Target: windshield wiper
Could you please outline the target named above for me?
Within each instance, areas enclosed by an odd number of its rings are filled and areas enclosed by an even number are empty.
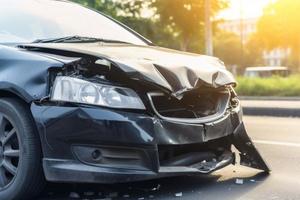
[[[32,42],[33,43],[84,43],[97,42],[114,43],[118,43],[131,44],[131,43],[123,41],[115,40],[106,39],[100,38],[89,37],[77,36],[69,36],[65,37],[49,39],[39,39]]]

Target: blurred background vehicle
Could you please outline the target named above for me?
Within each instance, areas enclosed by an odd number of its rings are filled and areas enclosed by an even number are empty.
[[[266,66],[262,67],[247,67],[245,70],[244,76],[247,77],[270,77],[274,76],[287,77],[290,73],[289,69],[287,67],[277,66]]]

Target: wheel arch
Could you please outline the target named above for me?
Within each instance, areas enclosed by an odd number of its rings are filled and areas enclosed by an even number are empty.
[[[41,161],[43,154],[41,146],[41,142],[38,134],[36,131],[36,125],[33,121],[32,114],[29,109],[30,103],[26,102],[26,98],[19,93],[12,90],[0,88],[1,112],[5,113],[4,115],[9,121],[13,125],[12,130],[18,127],[16,131],[15,131],[18,135],[18,148],[15,147],[14,150],[19,150],[19,159],[16,165],[11,162],[10,166],[14,165],[16,173],[15,174],[14,179],[9,182],[7,188],[0,190],[0,199],[16,199],[25,198],[31,199],[31,197],[34,197],[42,191],[45,184],[44,174],[42,166]],[[22,160],[22,164],[20,166],[20,159]]]
[[[16,98],[22,101],[28,105],[29,105],[29,103],[33,101],[32,97],[26,92],[21,89],[10,83],[4,82],[0,82],[0,98],[3,97],[11,97]]]
[[[15,88],[2,88],[0,83],[0,99],[3,98],[12,98],[16,99],[22,103],[28,108],[29,113],[28,113],[32,120],[34,128],[36,129],[36,132],[40,141],[40,143],[42,154],[44,154],[41,135],[40,135],[38,127],[34,119],[31,108],[31,104],[33,100],[28,94],[27,96],[19,90]]]

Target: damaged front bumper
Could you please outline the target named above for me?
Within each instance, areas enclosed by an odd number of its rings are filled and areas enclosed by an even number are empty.
[[[43,164],[46,180],[57,182],[69,182],[110,183],[134,181],[189,174],[209,173],[231,164],[235,164],[235,154],[230,150],[233,144],[240,152],[241,164],[266,171],[270,171],[246,133],[241,117],[241,111],[239,107],[225,114],[222,118],[210,123],[197,124],[173,122],[140,112],[125,111],[91,107],[40,105],[32,103],[31,110],[39,131],[44,155]]]

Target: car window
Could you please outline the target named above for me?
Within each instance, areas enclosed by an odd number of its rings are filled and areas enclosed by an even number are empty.
[[[38,39],[48,39],[71,36],[75,35],[79,36],[100,38],[110,40],[117,40],[140,45],[146,45],[145,40],[103,15],[74,3],[52,0],[1,0],[0,13],[0,43],[24,43],[31,42]]]

